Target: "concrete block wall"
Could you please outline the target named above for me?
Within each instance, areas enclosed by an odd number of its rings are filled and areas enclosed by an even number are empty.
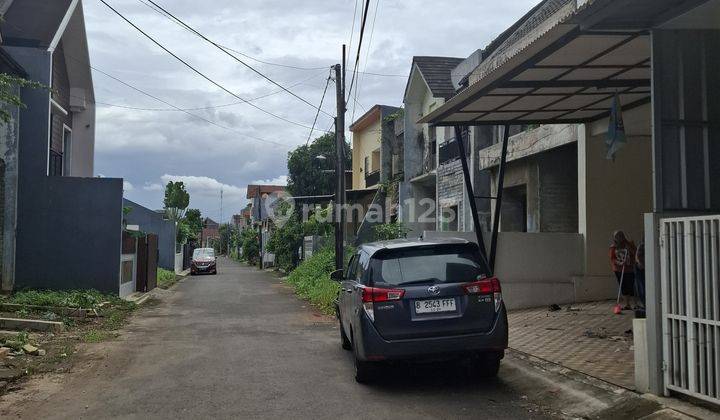
[[[607,278],[600,282],[593,278],[591,282],[583,275],[584,267],[584,251],[582,235],[573,233],[540,233],[500,232],[498,238],[497,264],[495,273],[501,282],[506,306],[510,309],[515,309],[546,306],[553,303],[561,304],[608,299],[608,294],[617,289],[614,279]],[[443,232],[425,231],[423,237],[429,240],[438,238],[457,237],[473,242],[477,242],[474,232]],[[489,249],[489,239],[484,246]],[[489,238],[489,233],[485,233],[485,238]]]
[[[456,159],[437,166],[437,186],[438,218],[437,227],[440,228],[440,223],[441,209],[443,208],[458,205],[458,230],[464,231],[464,218],[459,216],[463,214],[464,194],[464,181],[461,161]]]
[[[538,171],[539,189],[538,194],[539,226],[540,232],[555,232],[578,233],[578,193],[577,144],[573,143],[554,150],[543,153],[537,156],[538,162]]]

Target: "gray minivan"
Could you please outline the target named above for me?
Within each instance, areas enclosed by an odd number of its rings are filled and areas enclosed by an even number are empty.
[[[399,240],[378,242],[361,245],[351,259],[346,270],[333,272],[331,277],[342,284],[336,304],[336,312],[339,322],[342,348],[353,351],[355,360],[355,377],[358,382],[369,382],[375,378],[379,362],[403,359],[428,358],[451,358],[468,359],[476,376],[496,376],[508,342],[507,316],[498,279],[489,276],[489,270],[483,262],[476,244],[460,239],[437,240]]]

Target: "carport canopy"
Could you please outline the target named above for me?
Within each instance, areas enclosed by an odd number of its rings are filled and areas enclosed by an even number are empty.
[[[516,30],[519,34],[493,48],[469,77],[470,84],[447,102],[422,118],[418,122],[442,126],[503,125],[584,123],[595,121],[609,115],[613,97],[617,94],[624,110],[648,103],[651,99],[651,30],[676,17],[689,13],[690,21],[703,22],[702,9],[697,6],[713,3],[706,0],[587,0],[567,3],[552,16],[539,24],[529,19],[530,28]]]
[[[650,40],[646,31],[583,31],[576,25],[561,24],[556,26],[526,48],[495,68],[491,68],[493,61],[479,67],[480,79],[433,112],[421,119],[420,123],[431,123],[439,126],[466,125],[539,124],[582,123],[606,117],[609,113],[614,95],[618,94],[624,110],[650,102]]]

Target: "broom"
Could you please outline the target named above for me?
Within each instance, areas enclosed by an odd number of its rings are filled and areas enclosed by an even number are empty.
[[[616,302],[616,304],[613,308],[613,313],[617,315],[622,313],[622,307],[619,302],[621,294],[623,281],[624,279],[625,265],[625,261],[627,257],[626,253],[625,256],[622,260],[622,268],[618,291]]]

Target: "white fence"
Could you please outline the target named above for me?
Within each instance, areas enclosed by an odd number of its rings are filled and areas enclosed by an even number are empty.
[[[661,268],[664,380],[666,391],[676,391],[720,405],[720,242],[720,215],[709,216],[662,219],[660,224]]]

